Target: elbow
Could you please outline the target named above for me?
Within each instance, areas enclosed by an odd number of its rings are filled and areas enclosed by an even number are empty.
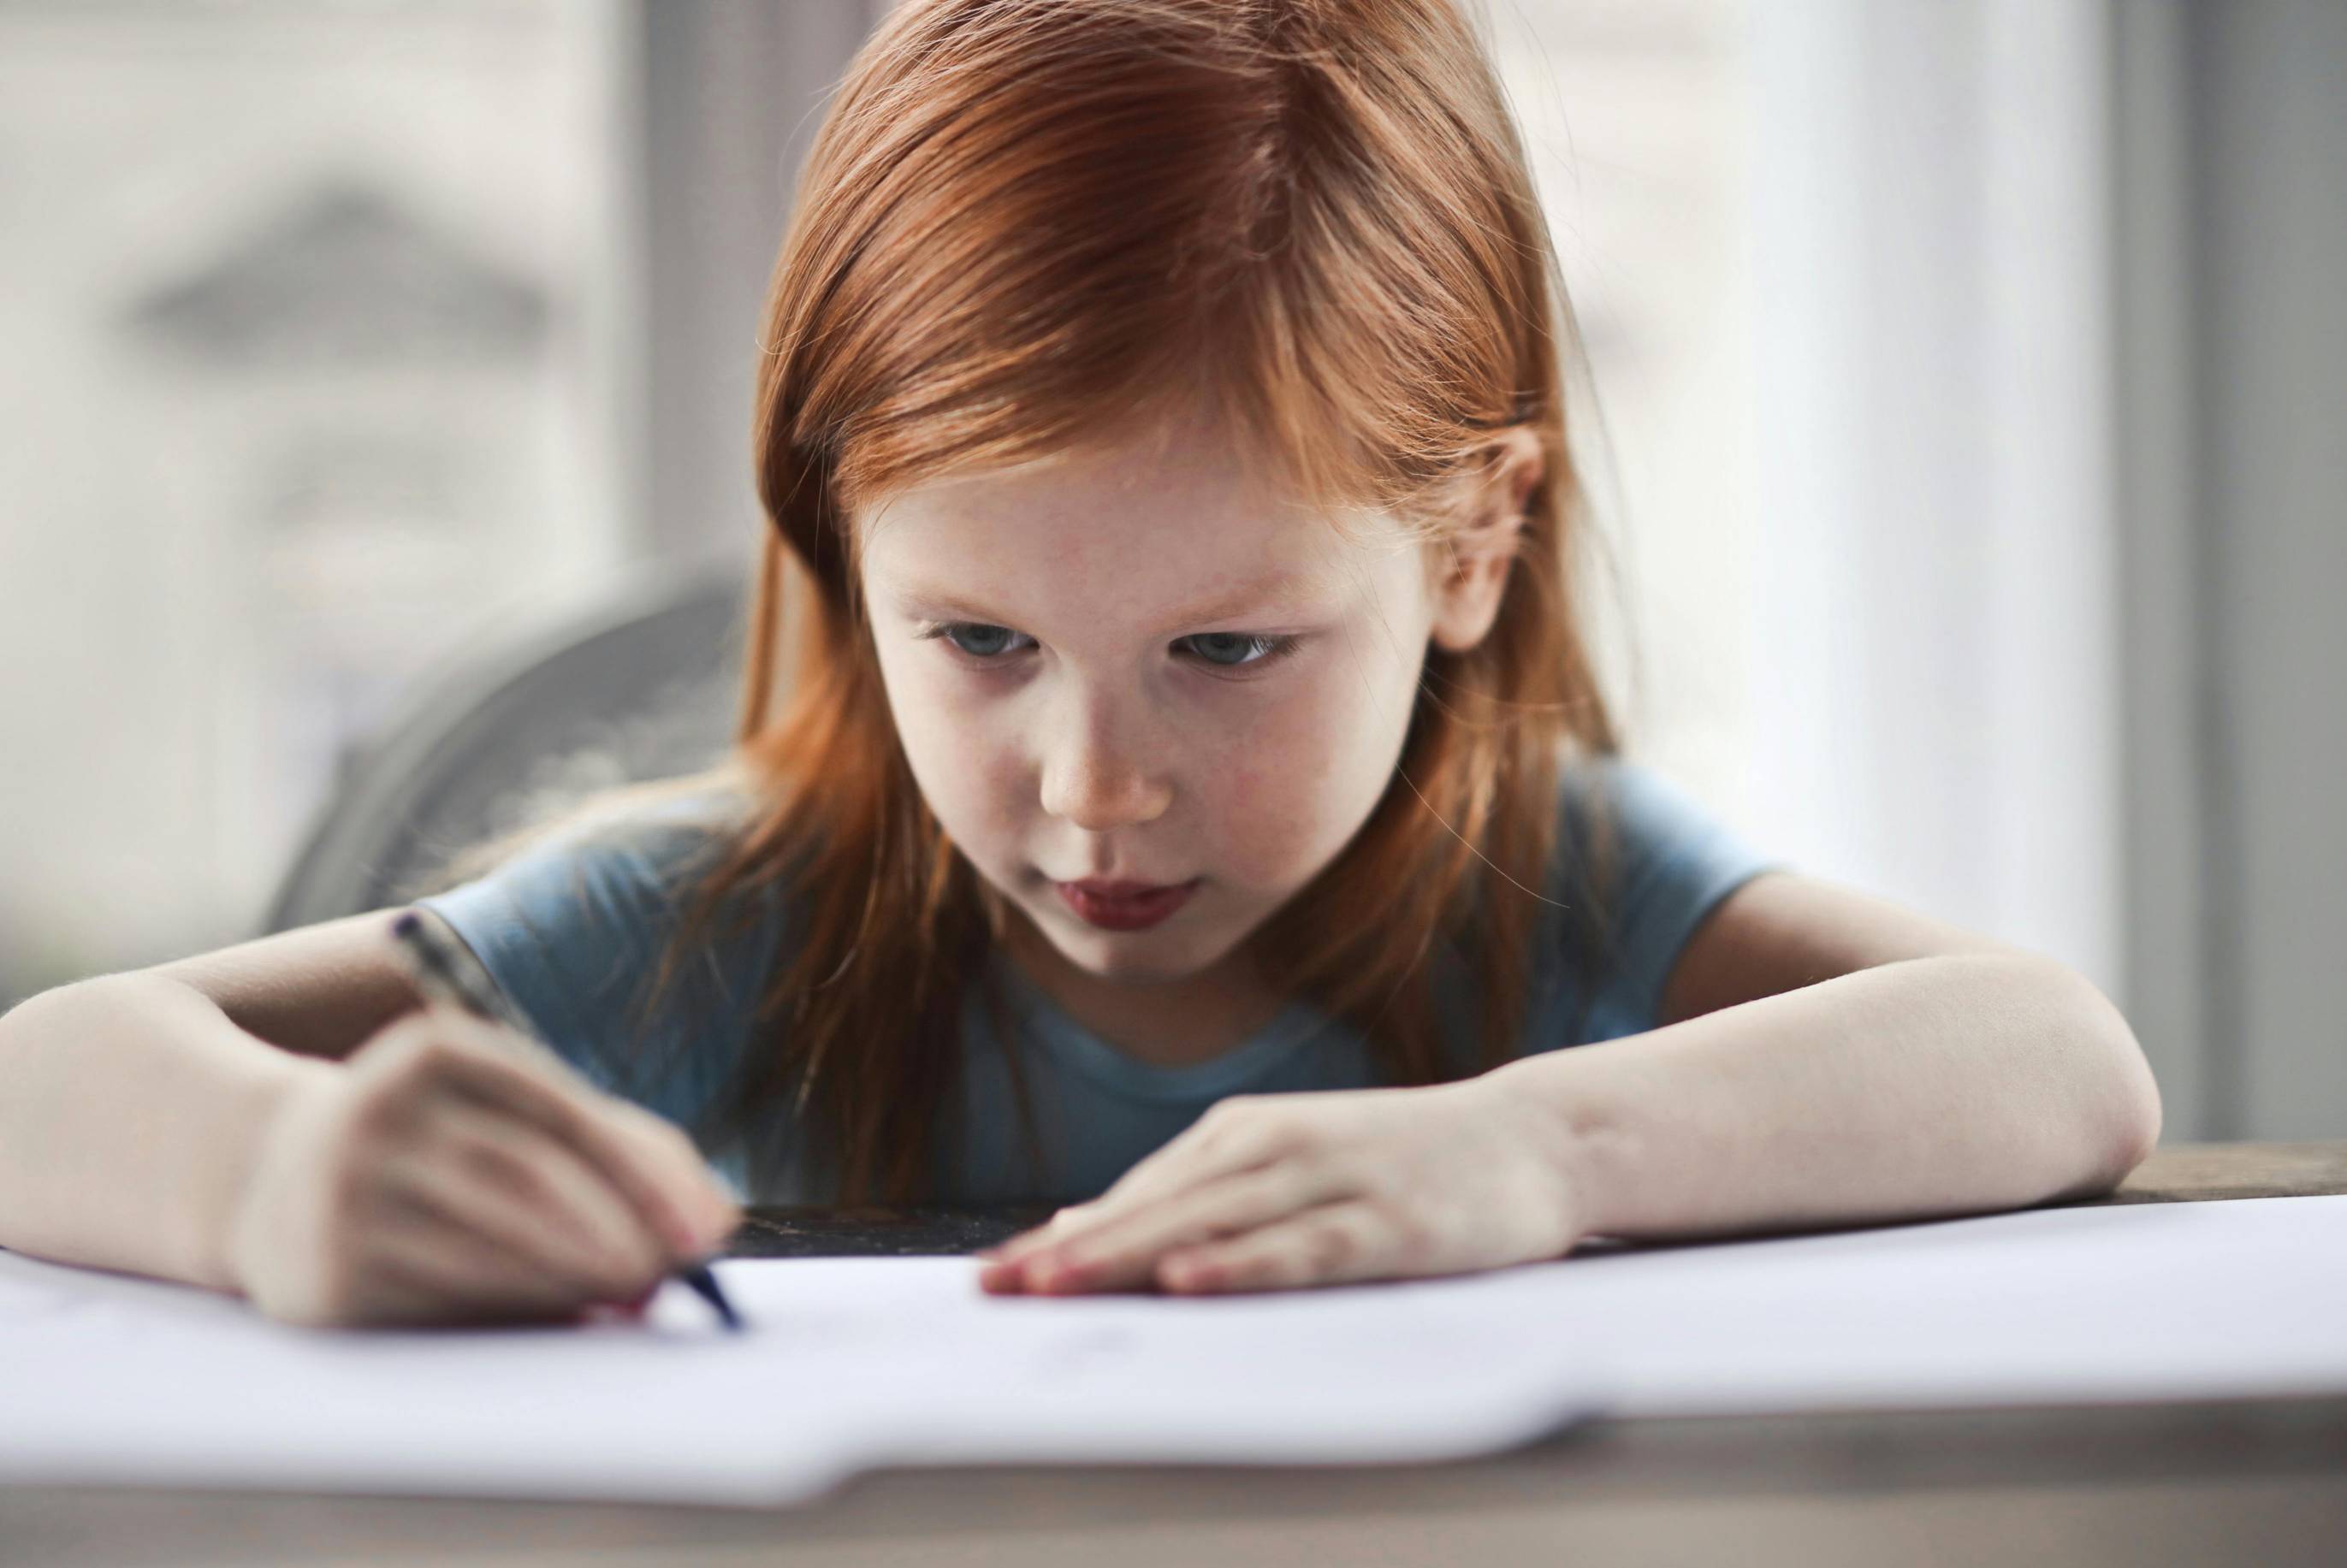
[[[2096,986],[2078,972],[2064,968],[2066,1030],[2077,1046],[2080,1067],[2081,1146],[2088,1153],[2090,1179],[2096,1193],[2112,1190],[2155,1151],[2163,1129],[2163,1108],[2157,1082],[2142,1047],[2120,1009]]]
[[[2120,1070],[2122,1081],[2108,1091],[2108,1106],[2100,1121],[2106,1129],[2107,1186],[2114,1188],[2154,1153],[2161,1136],[2163,1113],[2158,1089],[2146,1058],[2130,1032]]]

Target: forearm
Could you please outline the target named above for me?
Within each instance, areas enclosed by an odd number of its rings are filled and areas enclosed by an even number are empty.
[[[1582,1234],[1628,1237],[1690,1235],[1993,1210],[2107,1190],[2149,1151],[2160,1124],[2157,1089],[2131,1030],[2113,1006],[2075,973],[2032,955],[1980,952],[1884,965],[1701,1016],[1640,1035],[1521,1059],[1491,1075],[1530,1108],[1583,1214]]]
[[[0,1019],[0,1245],[52,1258],[234,1288],[224,1253],[230,1214],[267,1120],[285,1090],[304,1073],[342,1071],[337,1064],[283,1052],[241,1030],[203,995],[172,979],[134,972],[79,983],[35,997]]]

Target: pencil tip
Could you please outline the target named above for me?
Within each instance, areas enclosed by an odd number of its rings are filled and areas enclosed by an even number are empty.
[[[715,1311],[721,1321],[730,1331],[741,1331],[744,1327],[743,1321],[716,1282],[712,1271],[705,1265],[694,1265],[678,1270],[679,1276]]]

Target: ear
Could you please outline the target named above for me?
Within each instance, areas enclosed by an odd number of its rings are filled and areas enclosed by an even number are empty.
[[[1481,642],[1496,620],[1524,521],[1526,504],[1545,472],[1544,459],[1537,432],[1519,425],[1494,438],[1498,452],[1467,520],[1451,538],[1432,547],[1433,641],[1446,651],[1464,653]]]

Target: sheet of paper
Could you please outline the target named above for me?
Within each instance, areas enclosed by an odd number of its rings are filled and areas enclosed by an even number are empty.
[[[745,1502],[790,1501],[877,1464],[1088,1461],[1349,1462],[1457,1458],[1513,1445],[1594,1409],[1635,1415],[2147,1399],[2347,1391],[2347,1196],[2034,1211],[1844,1233],[1604,1253],[1464,1278],[1224,1299],[985,1297],[969,1259],[817,1259],[729,1262],[722,1273],[755,1331],[725,1336],[691,1293],[671,1286],[647,1325],[487,1332],[357,1334],[286,1329],[227,1297],[0,1255],[0,1479]]]
[[[2347,1195],[2045,1209],[1865,1230],[1574,1258],[1504,1286],[1534,1297],[1584,1354],[1606,1410],[1625,1416],[2033,1403],[2072,1404],[2347,1391]]]
[[[671,1285],[645,1325],[478,1332],[346,1333],[284,1328],[229,1297],[0,1255],[0,1479],[745,1502],[790,1501],[876,1463],[1019,1461],[1359,1462],[1450,1459],[1521,1444],[1586,1410],[1577,1356],[1542,1323],[1490,1308],[1487,1279],[1435,1280],[1338,1291],[1183,1301],[1157,1297],[1004,1298],[980,1294],[970,1259],[740,1260],[719,1267],[752,1331],[727,1335],[695,1296]]]

